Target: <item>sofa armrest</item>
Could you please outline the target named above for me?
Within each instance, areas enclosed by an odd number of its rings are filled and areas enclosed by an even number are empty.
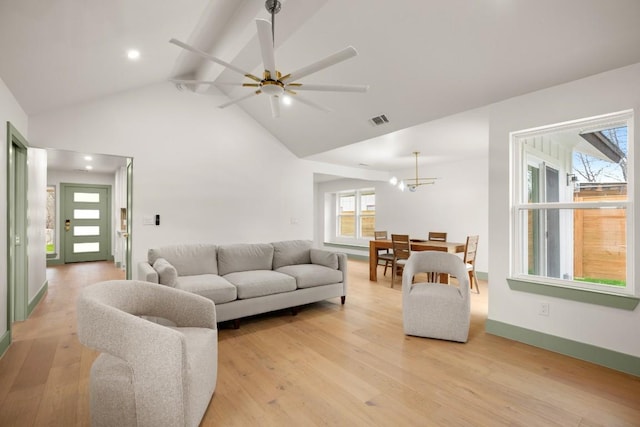
[[[144,261],[138,263],[138,279],[142,281],[150,282],[155,283],[159,283],[159,279],[158,274],[148,262]]]

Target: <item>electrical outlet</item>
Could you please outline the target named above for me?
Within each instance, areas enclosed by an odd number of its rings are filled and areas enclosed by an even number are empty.
[[[538,314],[542,316],[549,316],[550,307],[549,303],[540,303],[539,310]]]

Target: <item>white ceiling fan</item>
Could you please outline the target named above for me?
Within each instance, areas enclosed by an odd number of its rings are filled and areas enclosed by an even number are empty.
[[[254,96],[264,94],[270,97],[272,116],[276,119],[280,114],[280,100],[286,93],[293,99],[322,111],[329,112],[329,109],[300,96],[296,91],[367,92],[368,85],[309,84],[300,83],[298,80],[357,55],[357,51],[351,46],[307,66],[285,75],[276,70],[274,50],[275,26],[275,14],[280,11],[281,5],[280,0],[267,0],[264,5],[271,14],[272,22],[262,19],[256,19],[258,39],[259,39],[264,70],[263,77],[259,78],[251,73],[215,57],[201,50],[175,39],[170,39],[171,43],[249,78],[252,82],[237,84],[245,87],[256,88],[249,93],[218,106],[224,108]],[[170,79],[170,81],[180,84],[215,84],[215,81]]]

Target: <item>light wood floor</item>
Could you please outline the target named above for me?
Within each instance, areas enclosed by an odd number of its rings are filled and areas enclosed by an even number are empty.
[[[349,261],[349,292],[345,307],[337,299],[307,306],[296,317],[283,312],[244,320],[239,331],[222,327],[219,333],[218,385],[202,426],[435,426],[439,425],[486,426],[512,425],[531,426],[640,426],[640,378],[494,336],[485,333],[487,283],[481,283],[481,295],[472,294],[472,323],[469,342],[462,344],[404,336],[402,332],[400,286],[390,290],[388,276],[375,283],[368,281],[368,265],[364,262]],[[96,281],[123,276],[108,263],[88,263],[48,268],[49,292],[28,320],[14,325],[12,346],[0,361],[0,426],[26,426],[37,425],[72,426],[89,424],[87,384],[90,366],[97,354],[79,344],[76,337],[75,299],[80,288]]]

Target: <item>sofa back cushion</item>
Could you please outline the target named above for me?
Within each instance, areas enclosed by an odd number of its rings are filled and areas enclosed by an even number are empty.
[[[179,244],[150,249],[148,252],[148,261],[152,266],[158,258],[164,258],[176,269],[178,276],[184,276],[204,274],[218,274],[217,261],[216,255],[217,249],[215,245],[211,244]]]
[[[220,275],[224,275],[235,272],[255,270],[272,270],[274,250],[272,244],[233,244],[231,245],[224,245],[218,246],[218,271]]]
[[[290,240],[271,243],[274,249],[273,266],[274,270],[284,266],[303,264],[311,264],[310,252],[312,245],[312,241],[308,240]]]
[[[337,253],[325,250],[315,249],[311,249],[310,253],[311,261],[314,264],[325,266],[337,270],[339,267],[339,263]]]

